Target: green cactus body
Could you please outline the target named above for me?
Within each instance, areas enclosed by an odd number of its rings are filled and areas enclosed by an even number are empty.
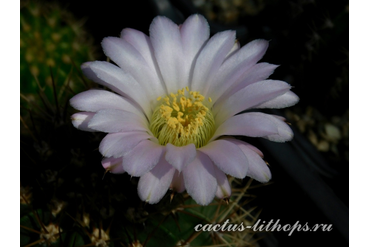
[[[50,102],[54,102],[53,85],[54,79],[58,99],[62,97],[68,85],[74,91],[82,91],[83,85],[75,75],[70,71],[78,69],[81,64],[85,61],[89,61],[93,59],[93,51],[91,43],[86,38],[81,28],[82,23],[74,22],[69,13],[60,9],[58,6],[46,6],[36,2],[30,2],[21,8],[20,15],[20,57],[21,93],[29,99],[34,100],[38,100],[39,83],[47,98]]]

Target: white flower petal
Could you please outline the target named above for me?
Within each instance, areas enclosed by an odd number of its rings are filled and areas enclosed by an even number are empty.
[[[206,205],[210,203],[213,199],[215,195],[217,188],[217,181],[215,177],[214,170],[214,166],[212,162],[208,157],[208,156],[198,151],[196,158],[186,167],[182,173],[184,177],[185,187],[187,191],[196,202],[201,205]]]
[[[105,37],[102,42],[102,47],[105,55],[111,59],[120,67],[126,72],[129,73],[135,77],[140,69],[147,69],[147,64],[145,60],[137,50],[129,43],[123,39],[116,37]],[[139,66],[137,71],[133,70],[137,66]]]
[[[265,114],[267,118],[269,118],[275,125],[277,127],[278,133],[270,135],[263,137],[271,141],[278,142],[284,142],[289,141],[293,139],[294,135],[292,130],[286,122],[284,121],[285,119],[279,116]]]
[[[122,158],[115,158],[111,157],[109,158],[104,158],[101,163],[102,163],[102,165],[106,170],[110,170],[108,171],[115,174],[121,174],[125,172],[123,169],[122,162]]]
[[[136,130],[141,131],[147,131],[148,128],[147,125],[142,118],[137,115],[133,113],[119,110],[111,109],[101,110],[96,113],[93,117],[88,124],[88,127],[95,130],[104,132],[108,133],[117,132],[132,131]]]
[[[273,99],[265,102],[255,107],[256,108],[267,108],[276,109],[288,107],[292,106],[298,103],[299,102],[299,98],[296,94],[291,91],[288,91],[288,92]]]
[[[152,204],[158,203],[163,197],[166,193],[169,188],[175,172],[175,169],[162,158],[154,168],[140,178],[138,186],[138,194],[141,199],[142,200]]]
[[[243,179],[246,176],[248,168],[248,163],[247,159],[243,153],[238,146],[230,142],[223,140],[217,140],[209,143],[205,146],[198,149],[201,152],[205,153],[213,162],[217,167],[225,173],[237,178]]]
[[[155,60],[154,50],[149,37],[145,34],[140,31],[129,28],[124,28],[121,33],[121,38],[125,40],[133,46],[141,55],[143,57],[153,73],[157,76],[158,80],[156,80],[152,83],[159,87],[158,91],[159,90],[163,90],[164,94],[168,93],[157,63],[156,58]]]
[[[236,40],[232,48],[226,56],[225,60],[226,60],[235,54],[240,48],[240,42]]]
[[[71,116],[72,123],[75,128],[85,131],[94,132],[96,132],[96,130],[88,127],[88,124],[95,114],[96,113],[90,112],[78,112],[80,113],[76,113]]]
[[[256,153],[262,158],[264,157],[263,153],[257,148],[254,146],[246,142],[243,142],[239,140],[233,139],[235,140],[243,143],[243,145],[244,145],[248,148],[255,152]]]
[[[172,183],[171,181],[170,189],[176,191],[177,193],[181,193],[185,191],[185,186],[184,181],[183,174],[178,172],[176,169],[175,172],[173,176]]]
[[[107,62],[96,61],[94,62],[88,62],[81,65],[81,68],[86,77],[102,85],[107,87],[116,92],[126,97],[131,99],[140,106],[147,116],[150,117],[151,115],[151,109],[149,99],[145,94],[145,90],[136,81],[132,76],[126,73],[118,67],[112,64]]]
[[[183,50],[183,55],[184,65],[183,70],[186,77],[186,85],[182,85],[179,87],[184,87],[188,85],[189,81],[189,77],[191,73],[192,65],[194,64],[196,56],[200,50],[209,38],[210,33],[208,24],[205,18],[200,15],[197,14],[189,16],[186,20],[181,26],[180,31]]]
[[[263,183],[268,182],[271,178],[271,174],[270,170],[265,162],[259,154],[249,147],[252,146],[239,140],[233,139],[228,139],[228,141],[232,142],[238,146],[243,152],[248,159],[249,167],[247,174],[247,176],[248,176],[258,181]]]
[[[119,95],[110,92],[105,90],[92,89],[78,94],[70,99],[71,106],[78,110],[83,111],[96,112],[100,110],[107,109],[113,109],[122,110],[134,113],[144,118],[143,112],[135,106],[127,99]]]
[[[139,143],[132,151],[128,153],[122,158],[123,162],[123,167],[126,172],[132,176],[138,177],[142,176],[149,171],[158,164],[164,150],[164,147],[160,145],[148,140],[144,140]]]
[[[246,113],[238,115],[232,117],[227,120],[217,128],[213,136],[209,141],[209,143],[214,140],[223,135],[240,135],[252,137],[264,137],[272,135],[278,134],[278,128],[269,116],[270,115],[257,112],[249,112],[251,113]]]
[[[100,143],[99,150],[102,155],[106,157],[115,157],[115,158],[124,156],[128,153],[142,141],[147,140],[152,137],[145,132],[141,131],[131,131],[129,132],[125,132],[113,133],[106,135]]]
[[[129,43],[122,38],[112,37],[108,37],[102,40],[102,46],[105,54],[109,57],[127,73],[131,75],[146,91],[146,95],[151,99],[151,104],[155,103],[157,97],[165,95],[165,91],[156,73],[153,73],[153,71],[138,51]]]
[[[250,42],[246,45],[241,48],[234,54],[227,59],[222,65],[217,72],[212,82],[212,86],[209,91],[209,94],[213,101],[217,101],[217,100],[228,88],[233,87],[236,82],[242,75],[246,71],[257,63],[262,57],[265,53],[268,47],[268,41],[259,39]]]
[[[185,146],[179,147],[173,145],[169,143],[166,146],[166,152],[165,157],[166,161],[174,167],[180,172],[191,162],[193,161],[196,156],[196,149],[194,144],[189,144]]]
[[[149,29],[150,35],[150,39],[153,46],[155,56],[158,63],[159,68],[167,89],[169,93],[175,93],[181,88],[186,86],[187,83],[183,68],[183,55],[180,31],[178,25],[177,25],[167,18],[162,16],[157,16],[152,22]]]
[[[214,104],[222,104],[224,100],[228,99],[230,96],[251,84],[257,82],[267,79],[274,71],[278,66],[278,65],[271,64],[267,63],[259,63],[246,70],[244,73],[234,84],[234,85],[227,88],[225,92],[216,100],[215,99]]]
[[[195,63],[193,78],[192,78],[190,86],[191,90],[196,91],[200,91],[203,95],[207,95],[208,90],[212,85],[212,80],[217,71],[220,67],[224,60],[226,56],[232,48],[235,42],[235,31],[225,31],[216,34],[209,40],[201,51]]]
[[[273,80],[266,80],[264,81],[256,82],[242,89],[231,96],[222,103],[214,106],[213,111],[215,115],[215,119],[216,125],[222,124],[225,120],[234,115],[245,110],[252,108],[262,103],[277,97],[283,94],[289,90],[291,86],[285,82],[281,81]]]
[[[149,37],[145,34],[140,31],[134,29],[128,28],[126,28],[122,30],[121,34],[121,38],[128,42],[130,44],[136,49],[145,60],[147,64],[153,72],[157,73],[156,62],[154,57],[154,53],[152,45]]]
[[[218,186],[217,187],[216,196],[221,199],[229,198],[231,195],[231,188],[228,180],[227,177],[224,172],[219,169],[215,166],[214,167],[215,175],[217,182]]]

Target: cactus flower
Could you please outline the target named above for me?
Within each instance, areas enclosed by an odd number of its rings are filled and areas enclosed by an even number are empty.
[[[103,61],[86,62],[81,67],[85,76],[110,90],[91,89],[74,96],[70,101],[71,105],[80,112],[72,115],[72,123],[76,128],[86,131],[99,131],[108,133],[100,143],[99,150],[104,157],[102,161],[103,167],[114,173],[127,173],[135,177],[140,177],[138,185],[138,195],[142,200],[152,204],[159,202],[169,189],[179,192],[186,191],[199,204],[208,205],[215,197],[228,198],[232,192],[226,175],[241,179],[247,176],[266,183],[271,177],[270,171],[263,159],[261,151],[249,144],[233,138],[233,136],[259,137],[278,142],[284,142],[292,139],[293,133],[282,117],[258,112],[240,113],[249,109],[272,108],[283,108],[296,104],[299,99],[291,90],[290,85],[283,81],[267,79],[278,66],[264,62],[257,63],[266,52],[268,45],[266,40],[255,40],[241,47],[236,40],[235,31],[223,31],[211,37],[208,23],[202,15],[192,15],[181,25],[177,25],[167,18],[158,16],[151,23],[148,36],[139,31],[127,28],[123,30],[120,37],[107,37],[102,42],[103,51],[115,64]]]

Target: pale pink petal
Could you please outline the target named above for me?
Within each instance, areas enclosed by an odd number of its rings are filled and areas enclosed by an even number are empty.
[[[278,65],[271,64],[267,63],[259,63],[246,70],[244,73],[234,84],[234,85],[227,88],[225,92],[216,100],[215,98],[213,103],[218,104],[222,104],[222,102],[235,93],[249,85],[253,83],[265,80],[271,75],[278,66]]]
[[[250,85],[242,89],[231,96],[222,103],[214,106],[213,111],[216,116],[215,119],[216,125],[222,124],[225,120],[234,115],[245,110],[252,108],[262,103],[277,97],[283,94],[289,90],[291,86],[285,82],[281,81],[273,80],[265,80]]]
[[[172,183],[171,181],[170,189],[177,192],[177,193],[181,193],[185,191],[185,186],[184,181],[183,174],[178,172],[176,169],[175,172],[173,176]]]
[[[247,177],[248,176],[258,181],[263,183],[268,182],[271,178],[271,174],[270,170],[265,162],[260,155],[253,150],[252,150],[248,144],[236,139],[228,139],[228,141],[235,143],[243,152],[248,159],[249,164],[249,168],[247,173]]]
[[[215,101],[229,88],[232,87],[245,71],[254,66],[262,57],[265,53],[268,47],[268,41],[259,39],[251,42],[241,48],[234,54],[227,59],[222,65],[216,73],[209,92],[210,97]]]
[[[164,81],[166,86],[169,93],[176,93],[178,90],[187,85],[186,76],[183,69],[183,55],[181,37],[180,33],[179,26],[177,25],[167,18],[163,16],[159,16],[154,18],[150,26],[149,33],[150,31],[150,39],[153,46],[155,57],[158,63],[159,68]]]
[[[186,79],[186,85],[180,85],[180,87],[188,86],[192,66],[195,61],[196,56],[205,43],[209,38],[210,33],[208,24],[205,18],[200,15],[196,14],[189,16],[186,20],[181,26],[180,31],[183,50],[183,54],[184,66],[183,65],[184,74],[187,78]]]
[[[278,134],[278,130],[275,124],[269,116],[270,115],[262,113],[256,112],[249,112],[251,113],[246,113],[238,115],[232,117],[227,120],[217,128],[215,133],[213,137],[208,141],[210,142],[216,139],[221,136],[226,135],[239,135],[253,137],[264,137],[275,134]]]
[[[231,188],[228,180],[227,177],[224,172],[219,169],[215,166],[214,168],[216,180],[217,180],[217,187],[216,196],[221,199],[229,198],[231,195]]]
[[[164,147],[151,141],[147,140],[143,140],[135,147],[134,147],[132,151],[126,154],[123,158],[123,167],[126,172],[132,176],[138,177],[142,176],[149,171],[155,166],[156,166],[160,159],[164,150]]]
[[[151,112],[150,99],[146,96],[144,88],[130,75],[126,73],[118,67],[110,63],[106,62],[98,61],[88,62],[81,65],[82,71],[86,77],[102,85],[107,87],[116,92],[126,97],[131,99],[139,106],[140,106],[147,116],[150,116]]]
[[[138,188],[138,194],[141,199],[142,200],[152,204],[158,203],[161,200],[168,190],[175,172],[175,169],[162,158],[154,168],[142,176],[139,181]]]
[[[145,59],[133,46],[122,38],[112,37],[106,37],[102,42],[102,46],[105,54],[109,57],[119,66],[127,73],[128,73],[145,89],[147,96],[151,96],[150,98],[152,99],[151,104],[155,103],[156,98],[165,94],[165,91],[156,73],[154,73],[150,66]]]
[[[124,156],[128,153],[142,141],[147,140],[152,137],[148,133],[141,131],[131,131],[129,132],[125,132],[113,133],[106,135],[100,143],[99,150],[102,155],[106,157],[115,157],[115,158]]]
[[[194,144],[189,144],[185,146],[178,147],[168,143],[166,146],[166,152],[165,157],[166,161],[174,167],[180,172],[191,162],[193,161],[196,156],[196,149]]]
[[[191,81],[191,90],[196,91],[200,91],[203,95],[207,95],[208,89],[213,86],[213,79],[216,72],[220,67],[226,56],[229,52],[233,46],[235,42],[235,31],[224,31],[214,35],[206,44],[200,52],[195,64],[193,77]]]
[[[209,38],[210,34],[209,26],[206,20],[203,16],[198,14],[190,15],[186,20],[181,26],[180,30],[182,43],[184,51],[187,56],[194,57],[196,56],[200,49]]]
[[[111,109],[101,110],[96,113],[90,121],[88,125],[89,128],[108,133],[117,132],[132,131],[136,130],[141,131],[147,131],[148,128],[147,125],[142,118],[137,115],[133,113],[119,110]]]
[[[218,140],[210,142],[205,146],[198,149],[201,152],[205,153],[213,162],[217,167],[225,173],[237,178],[243,179],[246,176],[248,168],[248,160],[238,146],[230,142],[223,140]]]
[[[210,203],[213,199],[215,195],[217,188],[217,181],[215,177],[214,170],[214,166],[212,162],[207,155],[197,151],[197,157],[186,167],[182,173],[184,177],[185,187],[187,191],[190,195],[198,204],[202,205],[206,205]]]
[[[123,70],[111,63],[103,61],[94,61],[92,62],[86,62],[81,65],[81,69],[85,76],[89,79],[101,85],[105,86],[118,93],[124,96],[127,96],[127,90],[129,86],[133,86],[138,83],[134,79],[129,77],[125,74]]]
[[[225,60],[226,60],[230,57],[234,55],[240,48],[240,45],[239,41],[236,40],[232,48],[226,56]]]
[[[156,62],[154,58],[154,54],[152,45],[149,37],[145,34],[140,31],[134,29],[128,28],[126,28],[122,30],[121,34],[121,38],[123,39],[132,45],[140,54],[145,60],[147,64],[150,68],[152,72],[158,75],[157,73]],[[162,87],[164,86],[161,83]]]
[[[117,158],[112,157],[108,158],[104,158],[101,162],[103,167],[110,172],[116,174],[121,174],[125,172],[123,169],[122,162],[122,158]]]
[[[143,112],[136,107],[127,99],[121,96],[105,90],[92,89],[78,94],[70,99],[71,106],[78,110],[82,111],[95,112],[105,109],[113,109],[122,110],[134,113],[143,117],[144,117]]]
[[[253,83],[267,79],[275,70],[275,69],[279,67],[279,65],[271,64],[264,62],[255,65],[249,69],[244,72],[244,73],[238,80],[235,84],[235,86],[231,87],[230,95],[231,95],[245,87]]]
[[[257,148],[254,146],[248,143],[244,142],[243,143],[246,147],[250,149],[256,153],[262,158],[264,157],[263,153]],[[243,141],[238,140],[241,142]]]
[[[78,112],[80,113],[76,113],[71,116],[72,123],[75,128],[85,131],[94,132],[96,132],[96,130],[88,127],[88,124],[95,114],[96,113],[90,112]]]
[[[269,108],[276,109],[288,107],[292,106],[299,102],[299,98],[296,94],[291,91],[288,91],[288,92],[273,99],[265,102],[255,107],[256,108]]]
[[[136,49],[129,43],[123,39],[116,37],[105,37],[102,42],[102,47],[105,54],[108,57],[113,61],[126,72],[130,73],[135,77],[132,73],[137,74],[137,71],[134,71],[135,66],[139,66],[138,69],[147,69],[147,65],[146,61]]]
[[[263,137],[271,141],[280,142],[284,142],[292,140],[294,136],[293,132],[289,125],[284,121],[285,119],[279,116],[271,115],[266,114],[270,120],[274,123],[278,130],[278,133],[270,135]]]

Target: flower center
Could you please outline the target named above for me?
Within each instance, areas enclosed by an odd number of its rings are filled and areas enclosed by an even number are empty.
[[[171,93],[169,96],[161,97],[157,99],[161,104],[157,106],[152,116],[150,123],[150,129],[154,135],[158,138],[159,144],[164,145],[170,143],[176,146],[184,146],[193,143],[198,148],[206,144],[214,133],[215,129],[215,124],[212,112],[203,104],[207,103],[202,101],[206,98],[198,92],[190,91],[188,87],[178,90],[177,94]],[[207,98],[209,102],[212,102],[211,98]]]

